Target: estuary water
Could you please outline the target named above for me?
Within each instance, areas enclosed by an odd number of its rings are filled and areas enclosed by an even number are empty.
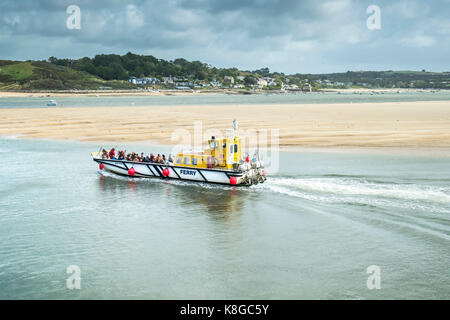
[[[358,152],[281,152],[280,171],[270,175],[264,184],[242,188],[183,182],[126,178],[99,172],[89,154],[99,148],[96,144],[7,138],[0,138],[0,299],[7,299],[240,299],[450,299],[450,155],[395,155]],[[377,266],[380,271],[380,289],[367,289],[368,266]],[[67,289],[68,266],[76,266],[80,271],[80,289]],[[135,146],[135,151],[153,152],[166,150],[149,146]]]
[[[359,94],[345,92],[338,94],[337,92],[321,93],[306,93],[263,94],[241,95],[213,94],[158,96],[90,96],[52,97],[46,95],[41,97],[0,98],[0,108],[40,108],[45,107],[49,99],[55,99],[58,103],[58,108],[71,107],[136,106],[172,106],[195,105],[217,105],[240,104],[254,105],[267,104],[307,104],[354,103],[401,102],[450,100],[450,90],[445,90],[433,92],[429,91],[400,91],[400,93],[392,92],[373,94],[366,92]]]

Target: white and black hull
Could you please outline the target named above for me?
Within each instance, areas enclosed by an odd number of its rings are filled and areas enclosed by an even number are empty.
[[[129,171],[132,167],[134,170],[132,177],[145,178],[151,178],[170,179],[190,181],[231,185],[232,177],[236,177],[235,185],[247,186],[264,182],[266,179],[263,174],[264,170],[261,168],[250,168],[244,171],[236,171],[216,169],[210,169],[176,166],[169,164],[163,164],[143,162],[137,162],[122,160],[115,160],[95,158],[93,160],[99,164],[103,164],[102,168],[106,171],[125,176],[130,176]],[[168,169],[169,173],[166,177],[163,172],[164,169]]]

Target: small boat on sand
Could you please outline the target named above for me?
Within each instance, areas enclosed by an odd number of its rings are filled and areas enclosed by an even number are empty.
[[[244,159],[241,142],[241,138],[236,134],[237,130],[237,122],[234,120],[234,129],[228,129],[226,138],[216,139],[213,135],[208,142],[209,149],[199,152],[180,152],[172,159],[163,163],[147,161],[131,161],[126,159],[120,160],[113,157],[106,156],[101,151],[92,153],[93,161],[99,164],[99,169],[116,174],[124,176],[143,178],[152,178],[195,181],[199,182],[241,186],[248,186],[266,181],[266,175],[263,162],[259,160],[259,156],[255,155],[252,159],[247,155]]]

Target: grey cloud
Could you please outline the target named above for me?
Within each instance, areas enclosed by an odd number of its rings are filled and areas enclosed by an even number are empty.
[[[429,69],[448,69],[446,59],[442,57],[449,53],[449,2],[444,0],[429,2],[415,0],[393,1],[383,0],[377,1],[382,11],[382,29],[375,31],[368,30],[365,24],[367,17],[365,10],[373,1],[253,0],[170,0],[166,1],[80,0],[67,0],[17,1],[3,0],[0,4],[0,58],[17,59],[46,58],[52,55],[63,57],[77,57],[106,52],[124,53],[128,51],[153,55],[168,59],[183,57],[193,60],[200,60],[219,66],[238,66],[247,70],[268,65],[271,69],[286,72],[313,72],[342,71],[363,66],[366,70],[386,67],[390,69],[423,67]],[[67,30],[66,25],[66,7],[72,3],[81,7],[82,19],[81,30]]]

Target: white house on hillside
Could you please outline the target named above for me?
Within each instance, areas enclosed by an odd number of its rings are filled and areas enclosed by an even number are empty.
[[[138,85],[153,84],[158,84],[162,82],[160,80],[156,78],[146,77],[142,78],[130,77],[128,81],[131,83]]]
[[[267,81],[264,79],[258,79],[257,82],[258,87],[262,88],[263,87],[268,85]]]
[[[232,84],[234,84],[235,80],[234,81],[234,77],[230,76],[225,76],[224,78],[224,82],[228,82]]]
[[[267,85],[270,86],[275,86],[277,85],[276,80],[276,79],[269,77],[263,77],[265,78],[263,79],[267,81]]]

